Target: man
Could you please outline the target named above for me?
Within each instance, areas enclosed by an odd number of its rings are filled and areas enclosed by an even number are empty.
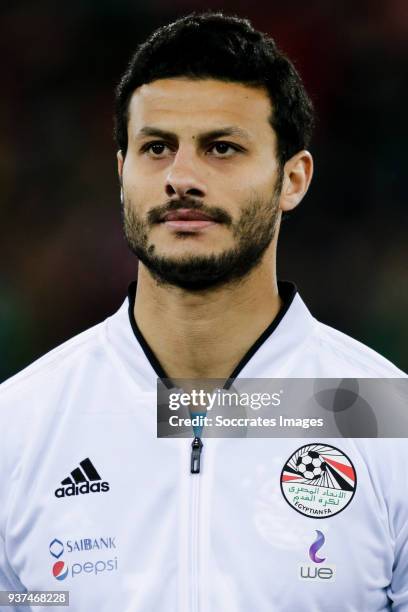
[[[107,320],[56,349],[3,385],[1,393],[0,586],[7,590],[69,590],[71,611],[195,612],[352,611],[408,610],[408,505],[404,497],[406,454],[403,441],[348,439],[315,441],[304,450],[299,439],[205,439],[199,462],[190,469],[191,440],[156,438],[156,378],[251,378],[400,377],[404,374],[369,348],[314,320],[292,284],[276,282],[276,245],[282,214],[298,206],[309,187],[314,166],[308,148],[313,120],[312,106],[294,67],[269,38],[254,30],[246,20],[214,14],[186,17],[157,31],[138,49],[117,89],[116,128],[125,235],[140,262],[137,282],[120,310]],[[323,501],[335,500],[323,516],[285,495],[284,482],[314,460],[334,477]]]

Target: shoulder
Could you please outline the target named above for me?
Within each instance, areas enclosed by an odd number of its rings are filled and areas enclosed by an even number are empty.
[[[322,359],[325,359],[330,366],[339,368],[339,376],[380,377],[388,378],[399,377],[406,377],[405,373],[384,357],[372,349],[355,339],[327,325],[316,321],[312,343],[319,352]]]
[[[0,385],[0,430],[2,434],[2,442],[0,446],[0,497],[4,498],[6,491],[11,491],[11,485],[18,481],[22,463],[27,465],[27,457],[43,444],[45,436],[51,436],[64,420],[64,412],[67,408],[69,413],[78,406],[78,398],[83,397],[89,387],[89,379],[100,370],[104,376],[103,364],[106,364],[103,337],[105,324],[101,323],[74,337],[51,351]],[[93,377],[99,382],[99,373]],[[0,513],[0,534],[1,530],[1,511]]]
[[[62,379],[91,359],[97,360],[103,344],[104,321],[75,336],[49,352],[4,382],[0,386],[0,419],[4,410],[17,402],[21,404],[29,399],[31,406],[35,401],[37,392],[41,390],[41,395],[47,395],[47,391],[53,387],[55,382],[60,385]]]

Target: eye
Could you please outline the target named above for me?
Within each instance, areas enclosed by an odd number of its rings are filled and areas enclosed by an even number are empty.
[[[149,142],[143,145],[142,150],[143,153],[149,153],[152,157],[156,158],[160,158],[164,156],[163,154],[167,152],[169,148],[167,144],[161,141],[152,141],[154,142]]]
[[[227,158],[232,156],[232,155],[240,150],[238,146],[231,143],[226,142],[222,141],[217,141],[212,144],[209,148],[209,152],[211,152],[216,157]]]

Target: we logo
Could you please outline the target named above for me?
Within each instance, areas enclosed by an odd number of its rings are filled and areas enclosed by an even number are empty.
[[[333,581],[335,578],[335,566],[331,565],[317,566],[326,560],[326,556],[322,558],[317,556],[317,552],[322,548],[325,542],[325,535],[320,531],[316,529],[317,538],[312,544],[309,549],[309,556],[315,565],[305,564],[300,565],[299,570],[299,578],[303,580],[329,580]]]

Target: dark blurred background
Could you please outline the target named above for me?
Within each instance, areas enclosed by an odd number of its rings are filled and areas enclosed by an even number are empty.
[[[83,0],[60,3],[45,1],[26,3],[3,1],[1,13],[0,180],[1,195],[0,218],[1,259],[0,280],[0,379],[6,378],[43,353],[112,313],[124,299],[128,282],[136,276],[136,263],[122,237],[112,118],[113,89],[138,42],[158,26],[194,10],[219,9],[250,18],[256,27],[271,34],[297,65],[315,104],[319,119],[312,150],[317,164],[312,188],[301,206],[284,224],[281,234],[278,264],[280,277],[294,280],[313,313],[322,320],[369,345],[408,371],[408,239],[408,205],[406,196],[407,104],[406,92],[408,21],[408,5],[405,0],[312,0],[270,1],[264,5],[247,0],[218,2],[194,0],[152,0],[148,3],[123,0]]]

